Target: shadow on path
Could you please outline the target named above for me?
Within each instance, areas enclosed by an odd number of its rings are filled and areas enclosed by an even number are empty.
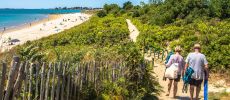
[[[181,100],[190,100],[190,97],[182,96],[176,96],[175,100],[176,99]]]

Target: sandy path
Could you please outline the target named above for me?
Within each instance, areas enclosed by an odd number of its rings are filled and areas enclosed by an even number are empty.
[[[128,26],[129,32],[130,30],[130,35],[129,35],[131,40],[134,42],[136,42],[137,37],[139,34],[139,32],[137,28],[133,25],[129,19],[126,19]]]
[[[164,64],[163,63],[159,61],[155,61],[154,70],[155,74],[153,74],[156,78],[157,76],[158,81],[163,88],[163,92],[160,94],[159,99],[162,100],[189,100],[189,88],[187,93],[182,93],[183,84],[182,79],[178,84],[178,88],[177,97],[176,99],[172,98],[172,92],[170,94],[170,96],[165,96],[166,94],[167,89],[167,85],[168,81],[163,81],[162,79],[164,74],[165,68]],[[130,33],[130,40],[131,38],[133,42],[136,42],[137,37],[139,34],[139,32],[137,28],[133,25],[129,19],[126,19]],[[149,54],[145,54],[145,58],[146,60],[150,60],[153,58],[150,56],[147,55]],[[203,93],[201,89],[200,97],[202,97]],[[172,86],[171,91],[172,91],[173,87]]]
[[[14,31],[5,33],[1,36],[0,41],[0,52],[4,52],[4,51],[8,50],[17,45],[20,45],[26,43],[27,41],[31,41],[39,39],[45,37],[55,34],[59,33],[67,29],[71,28],[84,22],[88,20],[91,15],[80,13],[76,13],[72,14],[64,14],[59,18],[45,22],[40,23],[30,27],[26,27],[23,29],[16,30]],[[13,41],[13,40],[17,42],[12,42],[11,43],[13,44],[9,45],[9,38]]]
[[[183,83],[182,79],[178,84],[178,88],[177,97],[174,99],[172,95],[173,91],[172,93],[173,86],[171,89],[171,91],[170,96],[164,96],[166,95],[167,87],[168,79],[167,81],[163,81],[162,79],[164,74],[165,68],[164,64],[158,61],[155,62],[155,66],[154,70],[155,74],[154,74],[158,79],[158,81],[163,88],[163,91],[159,97],[160,100],[189,100],[189,86],[188,88],[188,92],[186,93],[182,93]],[[200,96],[201,98],[203,95],[203,90],[202,90],[201,89]],[[202,88],[203,89],[203,86]]]

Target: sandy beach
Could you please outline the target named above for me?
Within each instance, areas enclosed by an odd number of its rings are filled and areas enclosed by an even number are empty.
[[[3,33],[0,34],[0,52],[4,52],[4,51],[8,50],[17,45],[20,45],[26,43],[27,41],[31,41],[39,39],[45,37],[55,34],[56,34],[65,30],[71,28],[84,22],[88,20],[91,15],[80,13],[75,13],[73,14],[65,14],[53,15],[49,15],[49,18],[41,20],[37,22],[32,23],[27,25],[24,25],[15,29],[8,30]]]

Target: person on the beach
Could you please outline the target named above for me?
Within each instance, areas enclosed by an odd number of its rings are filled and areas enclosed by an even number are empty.
[[[6,27],[5,26],[3,32],[6,31]]]
[[[192,78],[189,84],[190,84],[190,97],[191,95],[190,99],[193,100],[194,88],[195,86],[196,88],[196,97],[195,95],[196,100],[198,100],[199,94],[201,89],[201,85],[204,78],[207,79],[208,79],[209,74],[208,71],[208,63],[204,54],[200,53],[201,49],[201,48],[200,44],[195,44],[193,50],[194,48],[194,52],[193,53],[189,53],[189,54],[186,59],[186,62],[184,72],[185,72],[188,67],[190,67],[194,70],[194,74],[193,72],[191,79]],[[205,74],[206,72],[206,76]]]
[[[181,75],[183,70],[184,61],[182,56],[180,54],[182,50],[180,46],[176,46],[175,49],[175,54],[171,55],[168,62],[167,61],[166,67],[170,67],[172,64],[177,63],[178,63],[178,67],[177,78],[175,79],[170,79],[169,77],[168,90],[166,96],[169,96],[170,94],[170,92],[172,84],[173,83],[173,96],[175,99],[177,92],[177,90],[178,86],[177,88],[178,83],[180,80]]]

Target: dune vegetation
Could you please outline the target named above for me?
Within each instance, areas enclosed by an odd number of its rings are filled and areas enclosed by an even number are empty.
[[[29,41],[23,45],[14,48],[8,52],[1,55],[2,59],[7,58],[6,61],[10,62],[13,55],[19,55],[25,62],[25,60],[36,63],[47,62],[70,62],[70,63],[95,61],[100,62],[125,62],[128,69],[124,74],[125,78],[121,77],[118,81],[114,82],[106,80],[101,80],[100,87],[96,89],[92,87],[87,87],[81,91],[83,99],[97,98],[100,99],[118,98],[128,99],[139,98],[139,99],[148,97],[155,98],[158,93],[159,93],[160,89],[159,85],[155,78],[156,77],[151,76],[151,69],[149,65],[143,69],[139,68],[140,64],[144,64],[143,58],[139,48],[134,43],[130,41],[129,37],[129,31],[124,17],[115,17],[110,14],[102,18],[94,16],[88,21],[80,25],[62,32],[39,40],[33,41]],[[144,80],[140,80],[139,76]]]
[[[85,99],[90,99],[86,97],[94,97],[99,99],[122,98],[130,100],[137,99],[142,99],[150,97],[155,98],[160,91],[159,83],[157,81],[155,77],[151,76],[151,69],[149,66],[145,68],[143,72],[140,71],[139,64],[144,62],[143,56],[140,51],[143,47],[147,49],[152,48],[161,49],[165,49],[168,47],[172,48],[176,45],[182,46],[183,50],[183,56],[185,57],[191,50],[194,43],[200,43],[202,46],[202,52],[206,55],[212,72],[219,72],[230,73],[230,67],[229,63],[230,59],[230,18],[230,0],[150,0],[148,4],[142,3],[139,5],[134,6],[131,2],[125,2],[122,8],[116,4],[104,5],[103,10],[98,11],[90,20],[80,25],[51,36],[34,41],[29,41],[25,44],[14,48],[0,55],[0,58],[10,62],[13,54],[19,55],[24,60],[28,60],[32,62],[53,62],[57,61],[72,62],[101,61],[124,61],[128,63],[129,72],[125,81],[121,81],[115,82],[103,83],[99,92],[96,96],[92,92],[87,90],[95,90],[90,87],[83,91]],[[126,21],[127,18],[131,19],[134,24],[136,25],[140,32],[136,43],[131,42],[129,38],[129,32]],[[143,75],[143,79],[135,79],[139,75]]]
[[[230,1],[228,0],[166,0],[150,0],[148,4],[142,3],[139,5],[135,6],[130,2],[126,2],[123,8],[118,9],[114,4],[110,5],[105,5],[104,10],[99,13],[100,14],[104,12],[111,13],[115,16],[124,16],[131,19],[134,24],[139,28],[140,34],[137,39],[137,43],[138,47],[143,47],[147,49],[152,48],[161,49],[165,49],[168,47],[172,48],[176,45],[180,45],[183,49],[183,55],[185,58],[187,54],[192,51],[192,46],[196,43],[200,43],[202,46],[202,51],[207,57],[211,71],[221,73],[225,72],[230,73],[230,63],[229,65],[230,57],[230,29]]]
[[[168,41],[171,48],[177,45],[181,45],[183,49],[183,54],[186,58],[186,56],[191,50],[194,43],[200,43],[202,46],[202,51],[206,56],[208,60],[210,67],[211,72],[220,72],[218,73],[226,72],[230,73],[230,63],[229,65],[230,57],[230,29],[229,31],[230,25],[230,0],[182,0],[184,1],[176,0],[167,0],[164,2],[152,2],[152,4],[142,6],[142,7],[136,10],[140,16],[133,16],[134,21],[139,28],[142,34],[138,39],[140,45],[142,45],[144,41],[150,46],[157,47],[166,48]]]

